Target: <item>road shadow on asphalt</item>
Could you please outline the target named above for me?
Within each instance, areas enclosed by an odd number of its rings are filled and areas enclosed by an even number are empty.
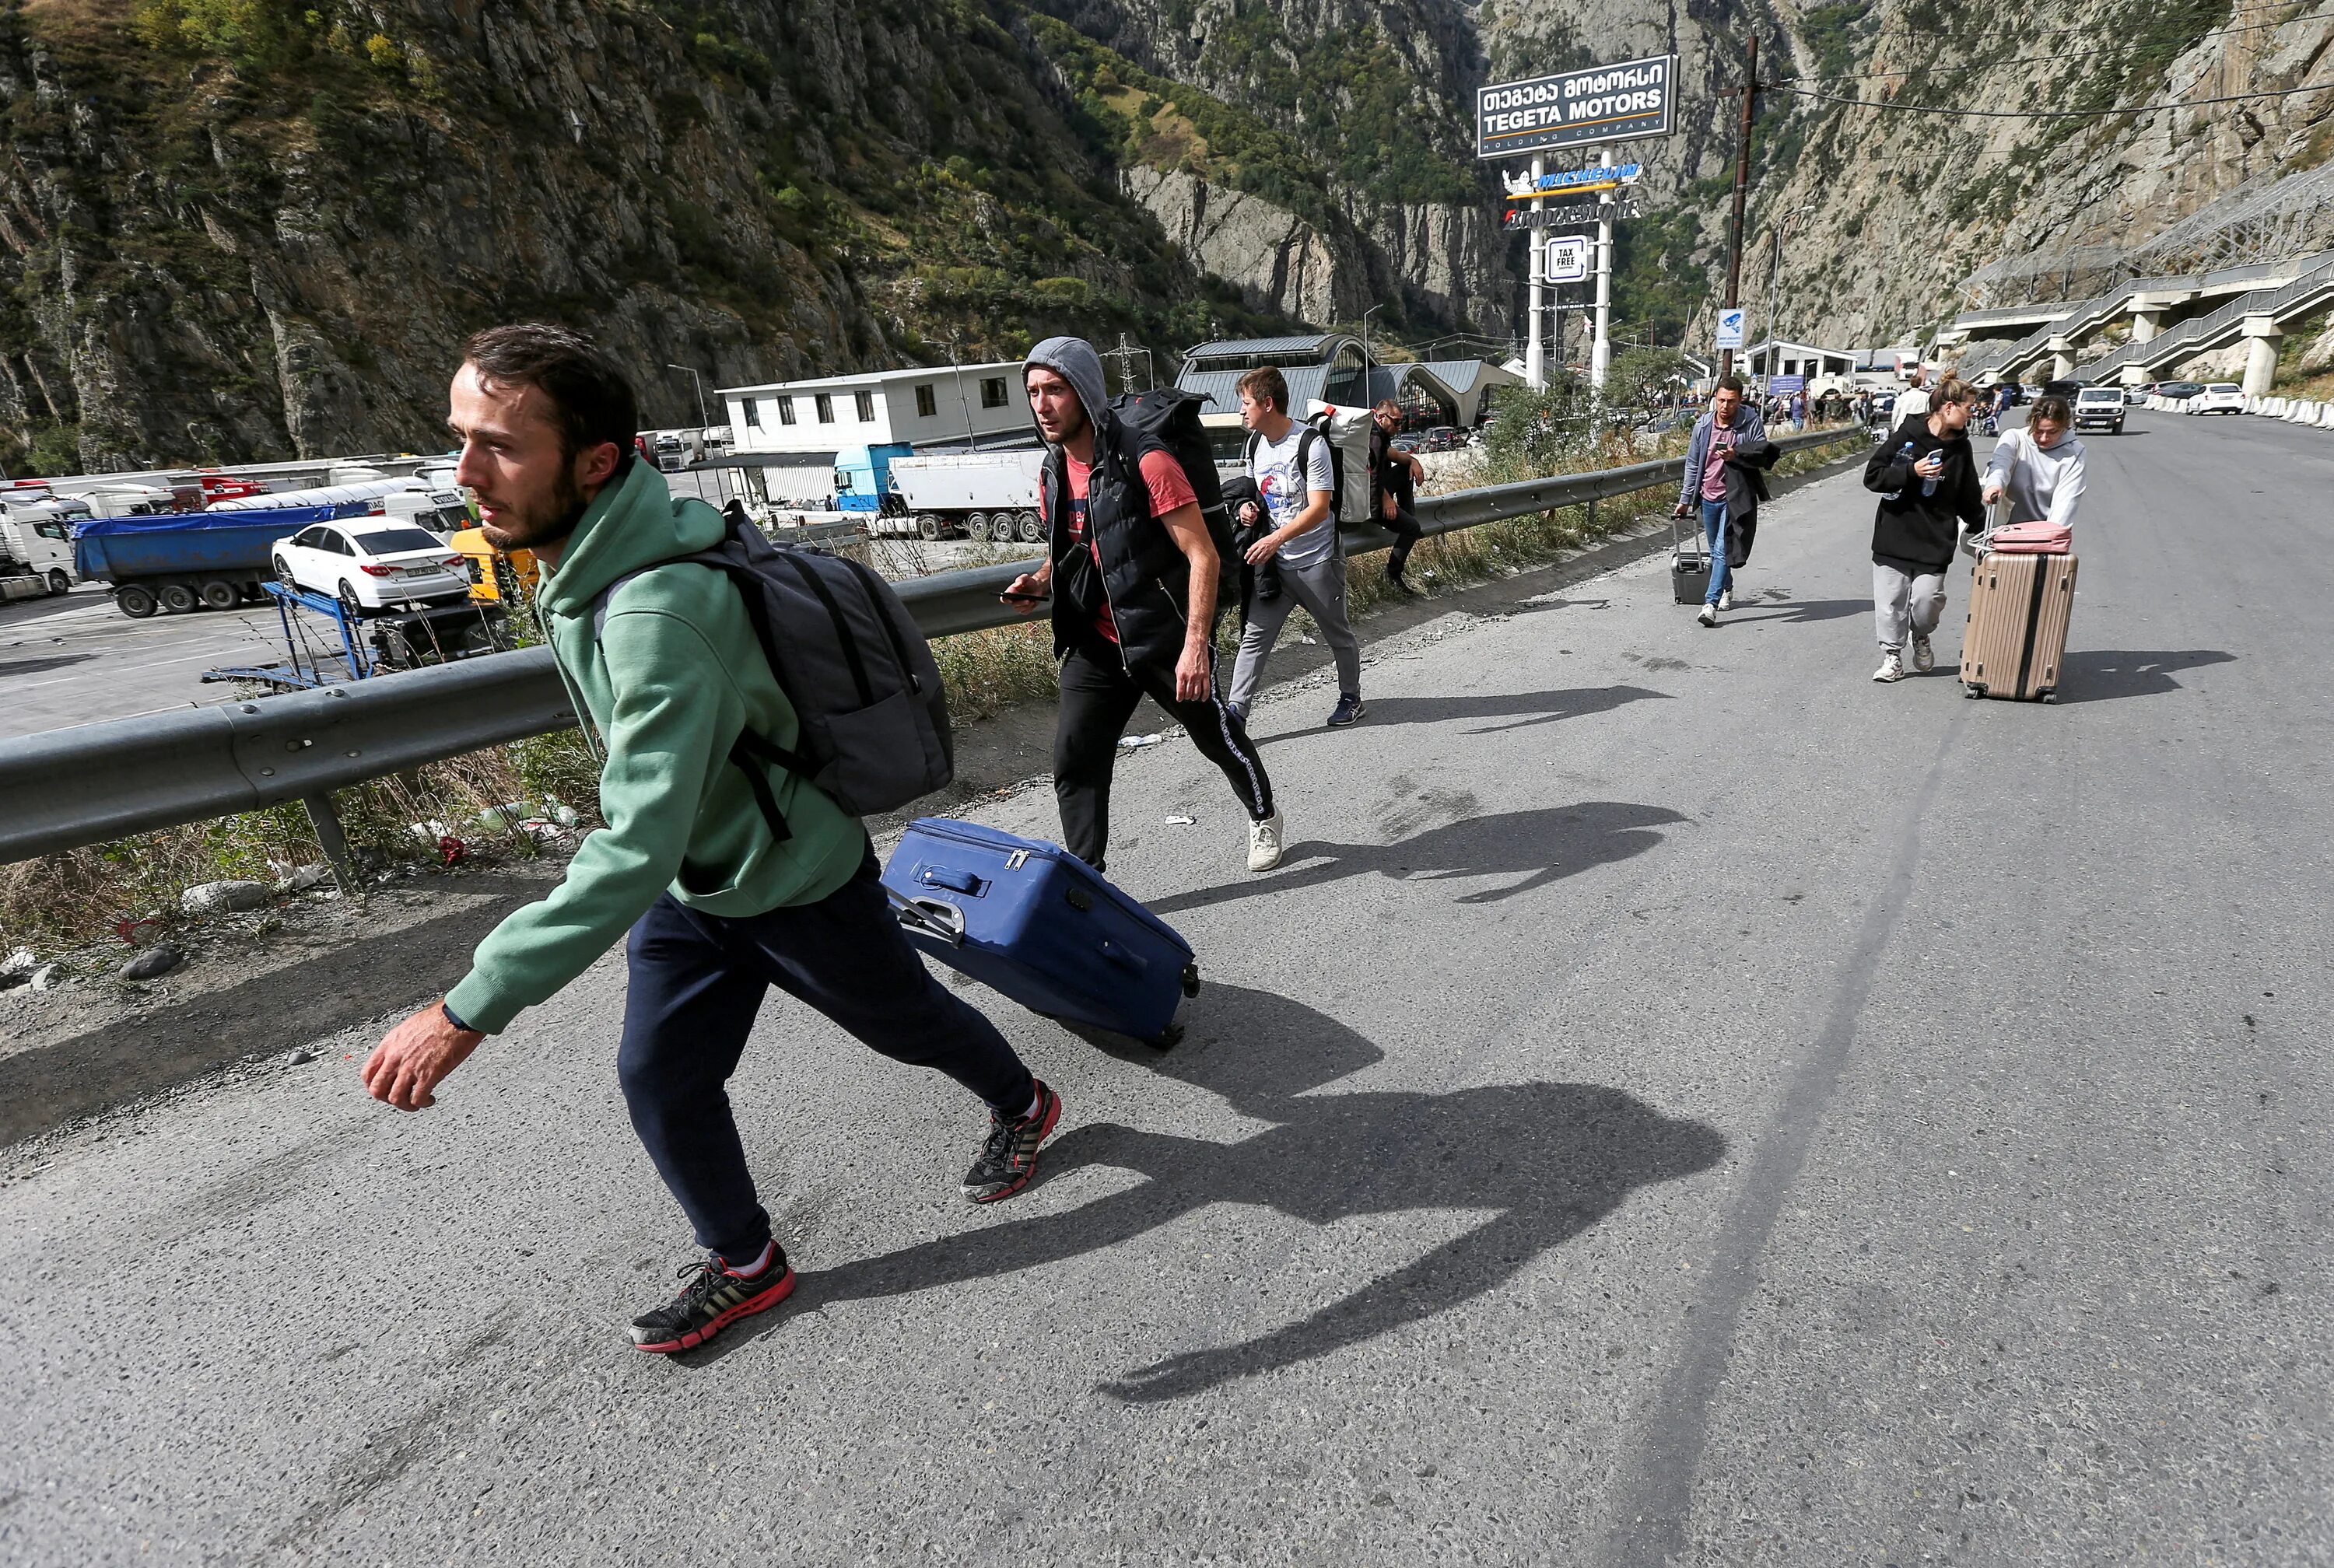
[[[1317,1092],[1383,1058],[1379,1048],[1333,1017],[1271,993],[1211,983],[1186,1007],[1183,1045],[1163,1055],[1131,1043],[1096,1042],[1126,1061],[1219,1095],[1242,1116],[1274,1124],[1249,1139],[1219,1142],[1095,1121],[1070,1128],[1048,1148],[1040,1179],[1050,1183],[1091,1165],[1135,1172],[1142,1181],[1072,1210],[1001,1223],[804,1275],[796,1300],[812,1306],[900,1295],[1034,1269],[1133,1241],[1218,1204],[1261,1207],[1312,1226],[1422,1210],[1491,1211],[1462,1234],[1389,1273],[1352,1278],[1343,1295],[1298,1319],[1236,1342],[1167,1356],[1103,1383],[1100,1390],[1129,1403],[1172,1400],[1321,1357],[1426,1319],[1488,1294],[1614,1212],[1635,1188],[1706,1171],[1726,1154],[1726,1140],[1705,1123],[1665,1115],[1625,1092],[1595,1084],[1537,1082],[1451,1090]],[[1284,1258],[1220,1251],[1223,1278],[1213,1287],[1233,1301],[1249,1297]],[[699,1365],[738,1350],[785,1313],[740,1324],[688,1362]],[[1148,1265],[1128,1259],[1127,1300],[1147,1300],[1146,1317],[1163,1302]]]
[[[82,662],[96,657],[95,653],[70,653],[0,663],[0,678],[25,676]]]
[[[1722,616],[1721,628],[1731,623],[1793,625],[1828,621],[1872,612],[1874,605],[1869,599],[1811,601],[1772,600],[1763,596],[1753,601],[1738,601],[1733,609]]]
[[[1403,880],[1435,881],[1495,877],[1517,879],[1500,886],[1464,893],[1455,902],[1483,905],[1519,896],[1599,865],[1632,857],[1664,842],[1662,828],[1688,820],[1669,807],[1592,800],[1567,806],[1468,817],[1389,844],[1352,844],[1307,840],[1288,845],[1278,871],[1153,900],[1150,907],[1162,916],[1259,896],[1275,895],[1371,874]]]
[[[1647,699],[1669,699],[1670,694],[1634,686],[1548,690],[1533,693],[1380,697],[1368,700],[1364,726],[1446,722],[1474,719],[1509,719],[1514,722],[1491,724],[1460,732],[1468,736],[1495,734],[1613,710],[1632,702]],[[1259,747],[1320,732],[1321,726],[1254,737]]]
[[[2061,659],[2058,700],[2061,706],[2127,697],[2162,695],[2185,688],[2174,673],[2233,661],[2238,657],[2226,651],[2204,649],[2141,651],[2137,650],[2083,649],[2068,651]]]

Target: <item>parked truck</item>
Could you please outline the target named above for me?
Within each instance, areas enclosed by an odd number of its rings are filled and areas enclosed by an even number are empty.
[[[975,541],[1039,543],[1045,534],[1038,511],[1038,477],[1045,456],[1042,447],[993,451],[896,457],[888,462],[889,488],[882,496],[880,515],[868,524],[871,534],[915,534],[930,541],[961,533]]]
[[[74,569],[82,578],[112,583],[116,606],[130,618],[144,619],[159,610],[183,614],[202,607],[223,611],[262,597],[261,582],[272,572],[271,549],[275,543],[314,523],[367,514],[367,504],[359,502],[323,505],[97,518],[79,524],[73,534]]]
[[[463,491],[448,486],[432,486],[414,477],[374,477],[322,486],[211,503],[204,509],[214,514],[296,506],[350,505],[353,510],[338,513],[341,516],[371,515],[386,516],[410,523],[444,537],[474,525]]]
[[[90,515],[90,506],[77,497],[59,497],[39,482],[17,481],[0,488],[0,601],[67,592],[79,577],[74,570],[70,538],[73,525]]]

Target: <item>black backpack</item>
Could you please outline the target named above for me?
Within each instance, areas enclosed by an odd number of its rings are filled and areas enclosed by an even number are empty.
[[[1197,499],[1220,562],[1219,606],[1228,604],[1227,592],[1236,592],[1240,557],[1234,541],[1234,529],[1205,431],[1200,420],[1201,405],[1210,400],[1206,395],[1172,388],[1121,395],[1110,405],[1116,420],[1136,439],[1129,445],[1139,447],[1141,437],[1149,436],[1175,457]]]
[[[752,524],[732,515],[725,539],[711,549],[674,559],[721,570],[737,586],[774,678],[797,716],[797,746],[791,751],[750,730],[740,732],[728,757],[745,774],[776,841],[791,837],[766,774],[773,765],[797,774],[855,816],[894,810],[947,785],[953,777],[952,736],[941,678],[926,639],[890,584],[866,565],[818,548],[775,544]],[[613,594],[632,579],[672,563],[662,562],[613,579],[593,602],[593,635],[600,637]]]

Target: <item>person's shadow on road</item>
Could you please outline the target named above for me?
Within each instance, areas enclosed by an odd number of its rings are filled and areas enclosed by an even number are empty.
[[[1143,1181],[1069,1211],[1003,1223],[803,1276],[799,1299],[809,1304],[882,1298],[1032,1269],[1128,1243],[1218,1204],[1262,1207],[1313,1226],[1421,1210],[1490,1211],[1459,1236],[1382,1275],[1353,1278],[1338,1299],[1250,1339],[1163,1357],[1103,1383],[1103,1391],[1132,1403],[1172,1399],[1329,1354],[1480,1297],[1615,1211],[1635,1188],[1705,1171],[1725,1154],[1725,1139],[1704,1123],[1665,1115],[1622,1091],[1594,1084],[1536,1082],[1453,1089],[1313,1092],[1381,1060],[1380,1050],[1334,1018],[1270,993],[1211,984],[1187,1008],[1185,1044],[1163,1056],[1131,1044],[1103,1048],[1220,1095],[1243,1116],[1275,1124],[1249,1138],[1223,1143],[1096,1121],[1070,1129],[1047,1150],[1041,1179],[1050,1183],[1089,1165],[1135,1171]],[[1285,1262],[1268,1246],[1225,1258],[1221,1291],[1243,1298]],[[1129,1259],[1129,1297],[1150,1288]],[[732,1347],[750,1336],[732,1334],[708,1350]]]
[[[1640,699],[1668,699],[1670,694],[1639,687],[1620,686],[1549,690],[1533,693],[1377,697],[1368,701],[1365,722],[1372,726],[1480,719],[1508,719],[1513,722],[1489,724],[1458,732],[1469,736],[1495,734],[1612,710]],[[1316,726],[1254,737],[1259,747],[1322,732]]]
[[[1462,894],[1455,901],[1464,904],[1493,903],[1518,896],[1598,865],[1628,858],[1662,842],[1660,828],[1687,820],[1669,808],[1627,803],[1592,801],[1571,805],[1464,818],[1391,844],[1351,844],[1307,840],[1287,846],[1280,872],[1156,899],[1150,907],[1162,916],[1256,896],[1286,892],[1373,873],[1404,880],[1452,880],[1486,877],[1519,878],[1503,885]]]
[[[1787,598],[1776,599],[1762,595],[1755,601],[1738,600],[1727,620],[1735,623],[1769,623],[1779,625],[1809,624],[1850,617],[1861,613],[1870,613],[1873,608],[1871,600],[1790,601]]]

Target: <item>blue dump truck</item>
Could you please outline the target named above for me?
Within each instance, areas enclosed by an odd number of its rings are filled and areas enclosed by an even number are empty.
[[[117,606],[131,618],[151,617],[158,609],[179,614],[203,608],[226,610],[262,597],[261,582],[271,573],[271,545],[312,524],[366,513],[368,503],[348,502],[333,505],[209,513],[167,514],[97,518],[79,524],[73,534],[74,567],[81,578],[111,582]]]

